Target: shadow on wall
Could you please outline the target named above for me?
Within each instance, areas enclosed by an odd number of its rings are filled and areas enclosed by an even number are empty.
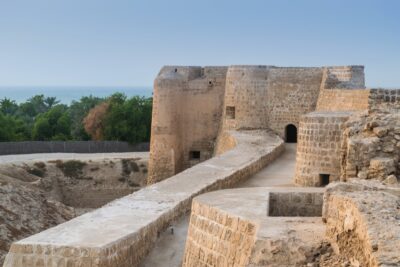
[[[285,142],[288,143],[297,143],[297,128],[296,126],[292,124],[288,124],[285,128]]]

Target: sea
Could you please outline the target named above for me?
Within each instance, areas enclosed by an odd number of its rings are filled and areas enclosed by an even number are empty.
[[[79,100],[81,97],[86,96],[107,97],[117,92],[122,93],[129,97],[135,96],[152,97],[152,87],[148,86],[110,86],[104,87],[94,86],[88,87],[90,86],[24,86],[12,87],[0,86],[0,99],[6,98],[14,100],[18,103],[22,103],[33,96],[42,94],[46,97],[56,97],[62,104],[70,104],[74,100]]]

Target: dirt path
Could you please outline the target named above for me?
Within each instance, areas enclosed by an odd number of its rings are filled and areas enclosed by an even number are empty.
[[[161,234],[155,248],[150,253],[140,266],[143,267],[177,267],[181,265],[189,222],[189,215],[186,215],[178,221],[172,224],[171,227]],[[285,152],[280,157],[242,184],[238,185],[238,187],[256,187],[279,186],[290,186],[294,175],[295,168],[296,144],[285,144]]]
[[[0,156],[0,163],[13,163],[31,161],[40,161],[61,160],[69,160],[67,159],[76,160],[90,160],[99,159],[128,158],[139,157],[145,159],[149,159],[149,152],[126,152],[124,153],[45,153],[31,154],[9,155],[4,155]]]

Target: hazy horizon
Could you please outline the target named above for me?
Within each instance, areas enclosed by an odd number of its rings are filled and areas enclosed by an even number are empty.
[[[24,102],[33,96],[42,94],[46,97],[55,97],[63,104],[70,104],[74,100],[78,100],[82,97],[86,96],[107,97],[117,92],[124,93],[127,97],[138,96],[148,97],[152,96],[152,87],[132,86],[102,86],[98,87],[94,86],[23,86],[0,86],[0,99],[8,98],[17,102],[18,104]]]

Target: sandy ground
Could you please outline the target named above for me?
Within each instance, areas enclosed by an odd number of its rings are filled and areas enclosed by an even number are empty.
[[[189,219],[189,214],[177,221],[173,223],[166,231],[162,233],[156,245],[144,261],[142,262],[141,267],[176,267],[181,266],[188,227]],[[256,187],[279,186],[289,186],[291,185],[295,170],[296,144],[285,144],[285,152],[280,157],[242,184],[238,186],[239,188],[244,187]]]
[[[101,159],[124,158],[128,158],[139,157],[143,159],[149,159],[149,152],[127,152],[125,153],[46,153],[32,154],[10,155],[4,155],[0,156],[0,163],[11,163],[31,161],[39,161],[62,160],[69,160],[67,159],[76,160],[90,160]]]

